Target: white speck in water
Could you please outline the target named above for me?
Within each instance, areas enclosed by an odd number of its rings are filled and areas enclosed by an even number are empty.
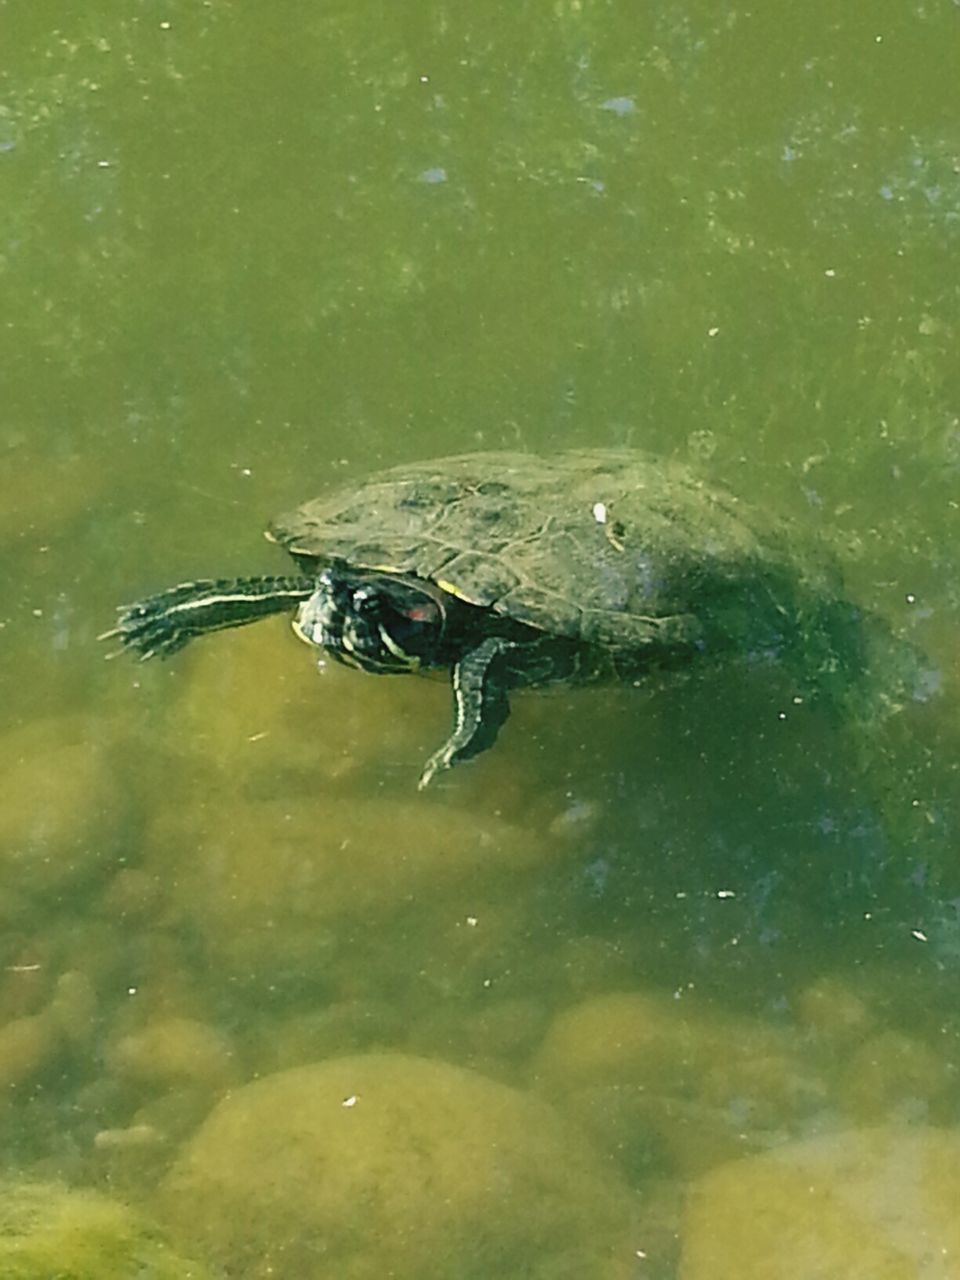
[[[342,1101],[341,1105],[345,1108],[352,1108],[358,1103],[358,1095],[351,1095]]]
[[[600,109],[622,117],[632,114],[636,109],[635,101],[631,98],[626,96],[617,96],[606,100],[600,104]]]

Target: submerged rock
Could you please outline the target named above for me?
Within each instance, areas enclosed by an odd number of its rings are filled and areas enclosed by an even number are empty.
[[[693,999],[678,1001],[656,994],[637,991],[598,996],[563,1011],[555,1018],[532,1064],[535,1084],[565,1110],[574,1113],[599,1142],[629,1165],[642,1170],[656,1150],[666,1157],[673,1172],[688,1176],[742,1151],[745,1144],[760,1145],[787,1122],[796,1123],[822,1108],[823,1081],[804,1058],[801,1041],[788,1030],[741,1016],[721,1016]]]
[[[379,1280],[388,1275],[397,1280],[478,1280],[521,1275],[532,1280],[629,1280],[638,1244],[632,1235],[633,1196],[546,1103],[475,1073],[432,1060],[394,1054],[372,1054],[341,1058],[274,1074],[232,1093],[215,1108],[172,1168],[161,1195],[172,1224],[238,1280],[249,1280],[269,1273],[305,1280]]]
[[[112,851],[127,808],[111,759],[98,745],[73,739],[77,727],[71,720],[43,722],[12,732],[0,740],[0,759],[9,762],[0,774],[0,790],[5,798],[0,813],[0,866],[5,894],[20,893],[28,898],[61,891],[112,866]]]
[[[766,1154],[721,1165],[696,1183],[688,1201],[679,1280],[881,1280],[953,1280],[960,1272],[960,1131],[887,1127],[843,1132],[805,1142],[789,1144]]]
[[[115,1075],[136,1084],[159,1087],[194,1086],[204,1088],[219,1088],[229,1082],[234,1073],[234,1049],[228,1037],[218,1028],[193,1018],[171,1016],[154,1018],[135,1031],[123,1036],[106,1048],[107,1065]]]
[[[459,886],[476,887],[525,870],[547,855],[542,838],[500,818],[432,807],[416,800],[368,799],[359,807],[354,799],[329,796],[318,802],[234,801],[230,814],[169,814],[157,823],[151,835],[151,857],[169,881],[171,900],[186,918],[193,920],[222,966],[233,972],[276,974],[281,969],[310,973],[327,962],[327,930],[342,921],[381,922],[413,902],[425,903]]]
[[[68,972],[60,976],[48,1004],[38,1011],[0,1023],[0,1094],[9,1094],[49,1068],[65,1050],[88,1041],[93,1031],[96,1000],[94,990],[86,975],[76,972]]]

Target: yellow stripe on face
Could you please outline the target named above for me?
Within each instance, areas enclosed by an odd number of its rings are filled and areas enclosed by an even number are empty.
[[[412,671],[418,669],[420,665],[420,658],[407,654],[393,639],[383,626],[379,624],[378,629],[383,647],[396,658],[400,664]]]
[[[303,642],[313,647],[317,647],[312,640],[304,631],[299,623],[299,619],[295,617],[291,622],[291,627],[295,635]]]

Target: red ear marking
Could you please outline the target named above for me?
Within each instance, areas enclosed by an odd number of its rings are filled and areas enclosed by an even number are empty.
[[[402,611],[402,615],[415,622],[434,622],[439,618],[440,614],[438,607],[433,604],[418,605]]]

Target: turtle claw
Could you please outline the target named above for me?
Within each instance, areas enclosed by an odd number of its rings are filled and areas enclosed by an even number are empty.
[[[135,650],[141,662],[159,655],[168,656],[182,647],[190,637],[181,630],[172,628],[161,612],[147,607],[151,602],[147,601],[120,607],[118,625],[99,635],[97,641],[106,641],[116,638],[120,639],[120,648],[113,650],[105,656],[111,660],[126,651]]]
[[[117,626],[97,635],[95,640],[99,643],[111,640],[116,638],[120,638],[120,647],[113,649],[104,655],[104,660],[111,661],[125,654],[127,650],[129,642],[125,639],[125,629],[121,626]]]
[[[451,750],[451,743],[448,742],[438,751],[429,758],[422,771],[417,786],[418,791],[423,791],[431,782],[437,774],[450,768],[453,763],[454,750]]]

